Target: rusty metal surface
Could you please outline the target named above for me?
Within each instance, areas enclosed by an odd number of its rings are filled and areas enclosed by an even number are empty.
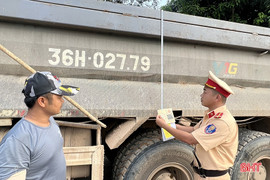
[[[81,91],[74,98],[77,102],[81,104],[92,114],[98,117],[155,117],[160,106],[160,87],[159,83],[144,82],[122,81],[97,80],[69,78],[63,78],[62,81],[66,84],[72,84],[81,87]],[[270,110],[269,112],[270,103],[269,101],[270,97],[269,90],[265,88],[242,88],[232,87],[236,94],[229,97],[227,104],[233,115],[238,116],[270,116]],[[205,109],[200,105],[200,94],[202,93],[203,85],[180,84],[164,83],[164,108],[182,109],[184,116],[202,116]],[[26,107],[23,102],[23,96],[21,93],[22,85],[25,77],[9,76],[0,75],[0,83],[6,87],[5,90],[1,88],[0,93],[6,95],[1,102],[0,117],[20,117],[26,113]],[[57,117],[84,117],[81,113],[73,107],[69,103],[65,102],[62,112]]]
[[[160,43],[158,39],[132,37],[123,35],[121,36],[116,36],[108,34],[58,29],[38,26],[14,24],[0,22],[0,42],[19,57],[31,66],[40,71],[44,70],[51,71],[61,77],[72,77],[80,79],[124,80],[133,81],[156,82],[160,82]],[[241,49],[232,49],[202,45],[188,44],[180,42],[165,41],[164,48],[164,82],[177,83],[182,83],[203,84],[210,69],[219,77],[226,80],[229,84],[234,86],[257,87],[270,87],[270,54],[261,56],[260,53]],[[0,51],[0,74],[11,75],[29,75],[29,73],[6,55]]]
[[[59,76],[65,84],[69,84],[80,87],[82,91],[73,98],[93,114],[98,117],[156,117],[156,110],[160,108],[160,42],[158,38],[160,31],[159,11],[149,10],[133,7],[101,2],[49,0],[45,1],[36,1],[0,0],[0,42],[19,57],[31,66],[40,71],[50,71]],[[164,108],[168,107],[183,110],[183,116],[202,116],[204,109],[200,103],[200,95],[204,83],[210,70],[230,84],[237,95],[228,98],[228,107],[235,116],[270,116],[269,102],[270,96],[270,65],[270,54],[260,55],[260,50],[269,49],[270,43],[270,34],[269,29],[203,18],[165,12],[164,31],[165,35],[164,54]],[[30,74],[0,51],[0,92],[2,96],[0,103],[0,118],[22,117],[27,112],[21,92],[24,80]],[[58,117],[84,117],[81,113],[66,102]],[[217,44],[222,46],[213,46]]]
[[[89,30],[100,30],[112,32],[137,34],[145,36],[160,37],[160,11],[153,10],[104,2],[60,0],[38,0],[34,1],[8,0],[1,0],[0,19],[6,21],[13,20],[19,22],[24,22],[62,27],[83,28]],[[164,12],[164,37],[199,43],[203,43],[214,44],[224,46],[232,46],[246,48],[251,48],[261,50],[270,50],[270,33],[268,28],[259,27],[211,19],[166,12]]]

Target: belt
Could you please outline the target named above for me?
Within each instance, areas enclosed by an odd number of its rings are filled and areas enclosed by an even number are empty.
[[[198,174],[201,175],[199,176],[204,178],[209,177],[215,177],[224,175],[229,171],[227,170],[208,170],[201,168],[199,168],[195,166],[193,166],[194,171]]]
[[[193,153],[195,157],[199,167],[197,167],[193,165],[193,160],[191,164],[191,165],[196,173],[200,175],[200,177],[204,177],[202,178],[209,177],[215,177],[225,175],[228,171],[230,169],[224,170],[207,170],[202,168],[201,165],[201,164],[195,152],[195,151],[194,149]]]

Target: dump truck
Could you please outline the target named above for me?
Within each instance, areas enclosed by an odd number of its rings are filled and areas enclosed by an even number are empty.
[[[88,118],[74,106],[66,101],[61,111],[55,118],[59,124],[64,140],[64,149],[67,165],[67,180],[86,177],[90,179],[137,180],[189,180],[193,179],[193,170],[190,164],[193,158],[193,147],[177,140],[163,141],[159,127],[155,123],[157,110],[163,108],[172,108],[176,121],[187,126],[193,126],[200,121],[206,109],[200,104],[200,98],[209,70],[229,84],[236,93],[228,98],[227,106],[235,118],[239,127],[239,146],[234,165],[230,170],[231,179],[270,179],[270,53],[270,29],[266,28],[200,17],[98,1],[70,0],[0,0],[0,44],[38,71],[49,71],[60,77],[63,83],[80,87],[80,91],[73,99],[108,127],[104,128]],[[0,51],[0,92],[1,96],[0,107],[0,140],[16,122],[28,112],[23,100],[24,98],[21,92],[25,80],[30,74],[27,70],[4,53]]]

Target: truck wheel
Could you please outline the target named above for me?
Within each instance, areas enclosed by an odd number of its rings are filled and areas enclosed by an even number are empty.
[[[114,164],[113,173],[113,179],[116,180],[180,180],[189,180],[193,179],[193,172],[192,168],[190,164],[193,159],[192,147],[184,143],[177,140],[172,140],[164,142],[162,141],[160,131],[156,130],[152,130],[147,132],[141,133],[134,138],[122,147],[119,152],[117,156]]]
[[[232,180],[238,180],[240,179],[251,180],[265,179],[270,180],[270,135],[262,132],[253,131],[244,129],[239,129],[239,140],[238,153],[236,157],[232,173]],[[255,164],[253,163],[261,163],[261,165]]]

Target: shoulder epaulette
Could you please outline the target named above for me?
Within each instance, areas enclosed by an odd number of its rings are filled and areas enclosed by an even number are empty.
[[[214,117],[215,118],[221,118],[223,115],[223,113],[219,113],[221,112],[217,113]]]

